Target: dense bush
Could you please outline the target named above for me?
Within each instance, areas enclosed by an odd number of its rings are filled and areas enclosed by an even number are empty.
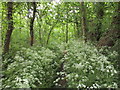
[[[8,67],[6,71],[4,72],[6,77],[7,78],[3,79],[3,87],[10,87],[21,88],[38,87],[51,87],[52,85],[52,81],[54,78],[54,73],[56,70],[55,65],[56,67],[56,62],[54,58],[56,57],[54,53],[48,49],[43,48],[43,47],[38,49],[40,50],[36,50],[39,47],[34,48],[22,48],[21,51],[18,51],[15,56],[14,58],[14,62],[8,65]],[[8,62],[8,59],[4,61],[4,62]],[[9,60],[11,60],[10,58]]]
[[[110,53],[110,52],[106,54],[106,56],[99,52],[101,52],[106,51],[102,49],[98,50],[92,45],[88,44],[85,44],[81,42],[73,42],[69,44],[68,45],[67,53],[64,58],[65,62],[64,66],[67,82],[68,87],[77,88],[75,87],[82,88],[115,88],[117,87],[116,78],[117,72],[114,67],[110,61],[113,60],[115,60],[115,56],[118,54],[116,52]]]
[[[3,83],[2,87],[4,88],[9,87],[19,88],[42,87],[46,88],[47,87],[60,86],[58,82],[60,78],[58,74],[63,74],[66,76],[65,77],[61,79],[66,79],[67,86],[65,87],[80,88],[109,88],[107,87],[113,88],[117,88],[116,78],[117,72],[111,62],[111,60],[115,60],[115,58],[117,54],[116,52],[103,54],[104,50],[102,49],[98,50],[95,46],[91,45],[88,43],[86,44],[82,42],[74,41],[73,42],[69,42],[68,44],[55,45],[51,45],[47,48],[36,46],[38,47],[27,48],[23,48],[19,51],[11,58],[6,58],[3,64],[6,64],[6,62],[12,61],[9,65],[7,62],[8,66],[6,71],[5,69],[3,73],[5,78],[2,79]],[[65,60],[64,66],[64,70],[60,72],[58,69],[59,68],[61,63],[64,62]],[[64,52],[64,48],[65,50],[66,48],[65,53]],[[106,52],[108,52],[107,49]]]

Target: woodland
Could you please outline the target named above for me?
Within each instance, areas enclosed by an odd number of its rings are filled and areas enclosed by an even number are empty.
[[[1,61],[0,68],[2,69],[0,74],[1,80],[1,89],[10,88],[89,88],[93,89],[102,88],[120,88],[120,2],[60,2],[52,1],[50,2],[0,2],[0,23],[1,21],[0,30],[0,57]]]

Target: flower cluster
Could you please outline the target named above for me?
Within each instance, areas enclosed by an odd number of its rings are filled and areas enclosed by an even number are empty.
[[[8,64],[6,69],[3,73],[5,77],[3,78],[2,79],[3,83],[2,87],[5,88],[10,88],[8,87],[17,88],[36,88],[34,87],[41,88],[48,88],[56,86],[61,87],[62,87],[60,81],[65,81],[67,87],[74,88],[116,88],[118,87],[116,81],[116,76],[118,73],[115,68],[113,62],[110,61],[115,60],[115,58],[117,54],[116,52],[109,52],[107,49],[106,51],[102,49],[99,50],[94,46],[88,43],[80,42],[76,41],[72,41],[67,44],[55,45],[47,46],[50,48],[40,47],[39,46],[28,48],[23,48],[19,51],[17,51],[15,55],[10,58],[6,58],[3,64]],[[61,63],[63,63],[62,68],[64,69],[60,70],[61,65]]]
[[[20,52],[19,50],[15,55],[14,58],[14,62],[9,64],[7,70],[4,71],[5,76],[6,76],[3,80],[3,88],[13,87],[18,88],[22,88],[39,87],[50,87],[52,84],[52,80],[54,76],[55,71],[54,66],[54,61],[56,56],[51,50],[47,49],[46,49],[42,47],[40,50],[36,50],[33,48],[22,48]],[[46,83],[51,82],[48,84]]]
[[[106,56],[101,53],[92,45],[87,44],[80,42],[74,42],[67,45],[69,46],[67,56],[66,62],[64,66],[64,68],[67,73],[66,78],[67,78],[68,86],[74,88],[72,87],[77,88],[75,87],[80,88],[117,88],[117,85],[115,81],[115,78],[117,74],[117,72],[112,64],[109,60],[110,58]],[[115,56],[117,54],[114,54],[114,58]]]

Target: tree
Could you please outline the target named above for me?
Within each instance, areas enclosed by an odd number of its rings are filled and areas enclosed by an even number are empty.
[[[8,26],[8,30],[7,30],[5,39],[4,44],[4,49],[3,54],[7,53],[9,51],[10,41],[13,29],[14,29],[13,24],[13,2],[8,2],[7,5],[7,14]]]
[[[119,14],[120,10],[120,3],[117,3],[117,6],[115,3],[116,7],[116,10],[115,8],[113,19],[109,28],[109,30],[105,35],[101,37],[98,43],[99,46],[114,46],[115,42],[120,38],[120,25],[119,27],[120,23],[120,12]]]
[[[66,36],[65,34],[66,38],[66,43],[68,43],[68,9],[66,12],[67,21],[66,24]]]
[[[80,33],[79,26],[78,18],[76,16],[75,21],[77,32],[76,34],[78,35],[76,35],[78,39],[80,37]]]
[[[49,42],[50,36],[52,32],[52,31],[56,25],[58,21],[57,19],[56,23],[55,21],[52,27],[51,27],[49,32],[48,35],[46,44],[50,43]]]
[[[102,25],[102,21],[104,14],[104,2],[100,2],[96,3],[96,12],[97,22],[95,31],[96,33],[96,39],[98,42],[101,36],[101,30],[100,32]]]
[[[80,2],[81,8],[81,18],[82,24],[81,23],[82,26],[82,30],[83,36],[85,43],[87,41],[86,37],[87,33],[87,29],[86,20],[86,11],[85,7],[84,2]]]
[[[32,2],[33,10],[33,14],[30,21],[30,37],[31,35],[30,45],[33,46],[34,40],[34,29],[33,31],[35,17],[36,9],[36,2]]]

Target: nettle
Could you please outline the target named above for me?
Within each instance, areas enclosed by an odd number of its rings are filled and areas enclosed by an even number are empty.
[[[115,52],[111,53],[110,52],[108,56],[107,54],[106,56],[99,52],[103,52],[105,50],[101,49],[100,50],[100,51],[95,48],[95,46],[88,44],[86,44],[82,42],[73,42],[69,44],[68,43],[67,55],[66,53],[65,58],[66,62],[64,66],[65,71],[67,74],[65,78],[66,78],[68,87],[77,88],[117,88],[116,78],[117,72],[114,67],[110,61],[111,60],[115,60],[115,56],[118,54]]]
[[[19,50],[14,57],[13,63],[9,64],[7,70],[5,70],[4,75],[5,73],[5,78],[1,81],[3,81],[3,88],[10,88],[8,87],[17,88],[22,88],[39,87],[51,87],[52,85],[53,80],[55,75],[56,68],[54,67],[56,67],[56,63],[55,59],[56,55],[51,51],[52,50],[46,49],[42,47],[37,50],[36,51],[37,47],[35,48],[22,48],[20,52]],[[7,60],[3,61],[6,62],[7,62]]]

